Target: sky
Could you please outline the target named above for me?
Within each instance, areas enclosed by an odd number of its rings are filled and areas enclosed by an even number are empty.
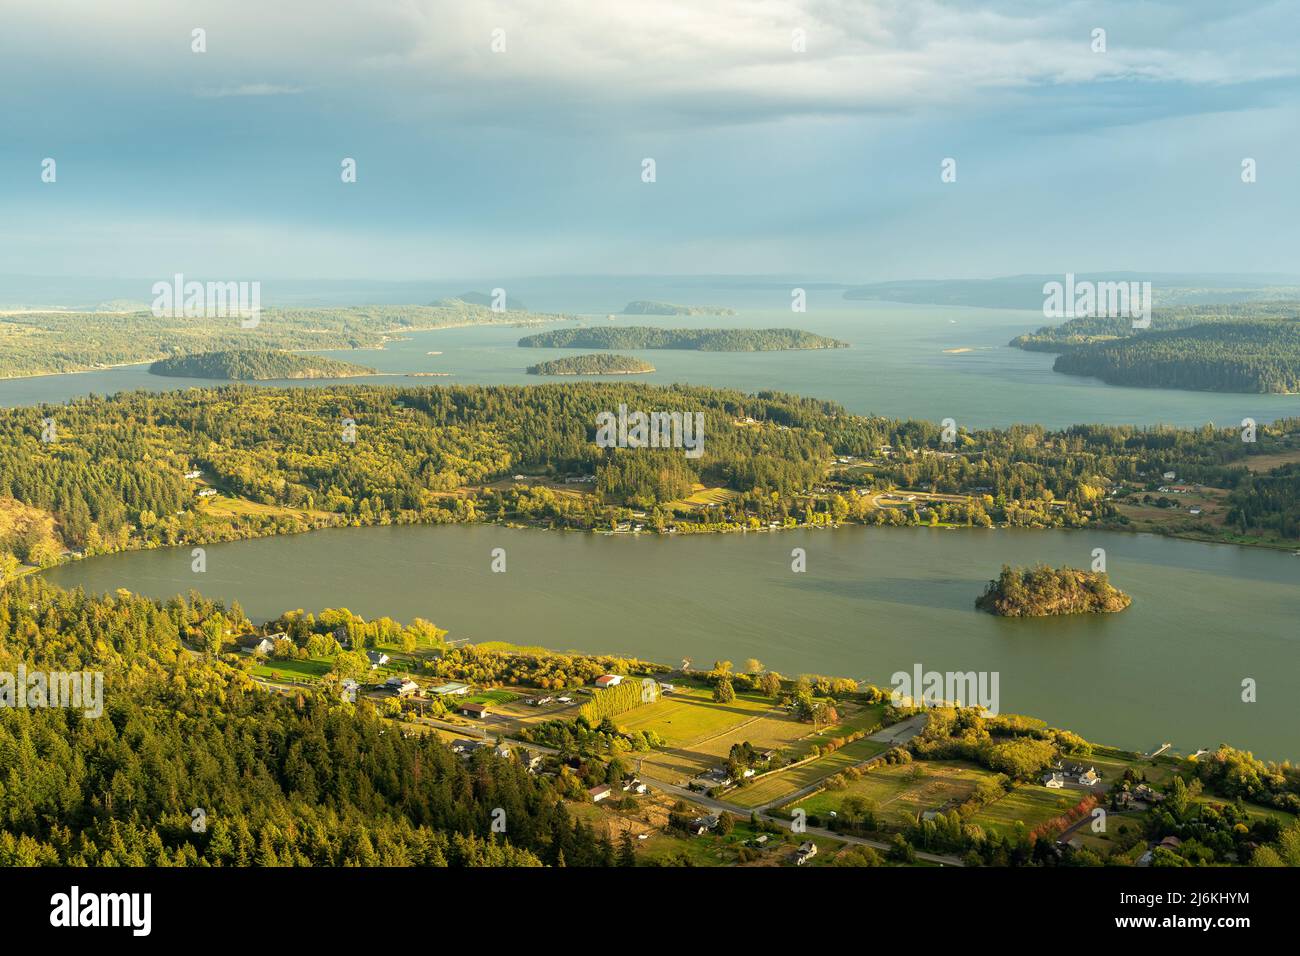
[[[0,274],[125,277],[430,279],[457,276],[621,274],[767,274],[854,281],[1100,271],[1298,272],[1300,193],[1295,158],[1300,152],[1300,2],[981,2],[834,0],[218,0],[0,0]],[[1242,182],[1242,160],[1255,160],[1256,182]],[[356,182],[342,182],[342,163],[356,160]],[[955,159],[956,181],[943,181],[944,160]],[[654,159],[654,182],[643,182],[643,160]],[[54,159],[54,182],[43,182],[44,160]]]

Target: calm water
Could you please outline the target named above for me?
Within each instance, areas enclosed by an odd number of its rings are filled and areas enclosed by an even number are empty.
[[[811,290],[807,314],[790,313],[788,291],[670,289],[649,291],[632,286],[622,296],[608,291],[598,305],[580,291],[552,302],[519,293],[533,308],[588,313],[587,322],[603,323],[607,312],[621,309],[627,299],[652,296],[685,303],[716,303],[738,308],[738,316],[679,319],[619,316],[616,323],[740,327],[796,326],[848,341],[854,347],[845,350],[754,353],[709,353],[658,350],[629,352],[656,365],[657,372],[637,378],[660,384],[682,382],[748,390],[775,389],[836,400],[853,412],[935,420],[952,417],[961,425],[979,427],[1035,421],[1055,428],[1082,422],[1236,425],[1246,416],[1261,422],[1300,414],[1300,395],[1270,396],[1123,388],[1052,372],[1053,355],[1024,352],[1005,345],[1014,336],[1045,324],[1039,312],[844,302],[837,292]],[[411,379],[388,377],[349,380],[405,385],[462,384],[535,384],[542,380],[523,371],[530,363],[583,350],[524,350],[514,343],[536,329],[478,327],[418,333],[381,351],[325,352],[390,373],[445,372],[449,377]],[[24,405],[139,388],[167,390],[217,382],[151,376],[144,365],[98,372],[0,381],[0,405]],[[312,387],[338,383],[313,381],[261,384]]]
[[[1034,714],[1100,741],[1145,750],[1168,740],[1184,751],[1230,742],[1272,759],[1300,757],[1300,642],[1295,625],[1300,607],[1300,559],[1290,554],[1116,533],[862,528],[686,538],[611,536],[460,526],[349,529],[208,546],[208,573],[191,574],[189,549],[150,551],[92,559],[51,570],[49,581],[99,592],[122,587],[161,598],[197,588],[213,596],[239,600],[253,618],[270,618],[287,609],[345,606],[366,616],[426,617],[451,630],[451,637],[634,655],[668,662],[758,659],[783,672],[847,675],[886,685],[896,669],[999,671],[1002,711]],[[1113,581],[1135,598],[1132,607],[1119,615],[1014,621],[975,612],[971,602],[1003,562],[1088,565],[1093,547],[1105,547]],[[796,546],[808,550],[808,572],[791,573],[789,552]],[[1258,680],[1258,703],[1240,703],[1240,684],[1246,676]],[[490,573],[490,551],[506,548],[508,572]]]

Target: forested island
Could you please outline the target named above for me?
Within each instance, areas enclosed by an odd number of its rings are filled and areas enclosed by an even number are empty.
[[[848,343],[801,330],[785,328],[753,329],[678,329],[643,326],[612,327],[601,326],[551,330],[520,338],[518,346],[528,348],[662,349],[731,352],[848,348]]]
[[[1131,604],[1131,598],[1110,584],[1106,572],[1090,572],[1067,567],[1057,569],[1042,565],[1031,568],[1014,568],[1004,565],[998,578],[990,581],[984,592],[975,602],[975,607],[998,616],[1013,617],[1036,617],[1088,613],[1111,613],[1123,610]]]
[[[728,308],[712,306],[688,306],[648,300],[629,301],[621,313],[627,315],[653,315],[676,316],[715,315],[724,316],[736,315],[735,310]]]
[[[656,371],[654,366],[642,360],[627,356],[604,353],[597,353],[578,356],[568,356],[531,365],[526,370],[528,374],[552,376],[577,375],[604,375],[641,374]]]
[[[450,300],[432,306],[392,305],[333,308],[263,308],[255,327],[243,328],[239,317],[156,316],[148,310],[129,313],[83,312],[24,312],[0,314],[0,378],[80,371],[154,361],[178,355],[237,349],[262,349],[308,351],[380,348],[392,337],[403,333],[481,324],[519,325],[573,319],[569,316],[519,312],[495,312],[485,306]]]
[[[337,379],[375,375],[375,369],[321,356],[316,356],[271,349],[233,349],[169,358],[152,363],[149,372],[159,375],[237,381],[309,379]]]

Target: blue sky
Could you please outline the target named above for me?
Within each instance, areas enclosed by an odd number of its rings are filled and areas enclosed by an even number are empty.
[[[0,273],[57,275],[416,279],[460,276],[621,273],[772,273],[857,281],[1075,271],[1296,272],[1300,114],[1299,2],[945,3],[932,0],[636,0],[248,2],[46,0],[5,10],[0,43]],[[340,182],[342,158],[358,160],[358,183]],[[1257,160],[1258,182],[1241,183],[1242,158]],[[943,158],[957,159],[957,182],[939,181]],[[41,160],[57,160],[57,183],[41,183]],[[657,182],[641,182],[642,158],[656,159]],[[190,52],[194,28],[206,29],[207,53]],[[1106,30],[1106,52],[1092,50],[1094,28]],[[495,29],[504,30],[505,52],[492,52]],[[805,50],[792,50],[793,30],[804,30]]]

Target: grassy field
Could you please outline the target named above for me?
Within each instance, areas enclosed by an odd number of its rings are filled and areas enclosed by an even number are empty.
[[[228,518],[240,516],[279,517],[297,516],[306,519],[336,520],[336,516],[326,512],[257,503],[246,499],[220,494],[212,498],[202,499],[196,509],[200,514],[213,517]]]
[[[1018,787],[1013,791],[995,802],[984,807],[971,818],[971,822],[991,831],[1007,834],[1013,832],[1017,822],[1023,822],[1027,830],[1032,830],[1037,826],[1059,816],[1087,795],[1077,790],[1053,790],[1034,784],[1026,784]]]
[[[503,705],[511,703],[518,699],[519,695],[509,691],[497,689],[477,692],[463,698],[464,703],[473,703]]]
[[[681,510],[693,510],[706,507],[711,504],[720,505],[738,496],[738,492],[720,487],[708,488],[696,483],[692,494],[683,498],[668,502],[665,507],[672,509]]]
[[[1180,762],[1177,758],[1162,757],[1154,761],[1135,758],[1126,752],[1109,748],[1097,748],[1094,753],[1086,757],[1068,757],[1066,761],[1094,767],[1101,776],[1103,785],[1109,788],[1121,779],[1126,769],[1131,768],[1140,775],[1144,775],[1148,783],[1155,788],[1163,787],[1176,775]]]
[[[880,703],[851,710],[847,707],[841,707],[842,719],[838,724],[799,741],[792,749],[792,755],[795,760],[801,759],[811,753],[813,746],[823,746],[834,738],[841,737],[857,731],[873,732],[881,726],[886,704]]]
[[[664,696],[658,701],[618,715],[615,721],[625,731],[653,730],[671,747],[682,747],[731,730],[743,722],[762,716],[774,707],[770,699],[748,694],[738,694],[732,703],[724,704],[712,702],[710,689],[678,685],[675,693]]]
[[[274,660],[254,666],[251,672],[254,676],[270,679],[279,679],[315,681],[328,673],[332,666],[332,660],[310,658],[306,660]]]
[[[862,762],[886,750],[888,745],[863,738],[846,745],[833,753],[789,770],[761,776],[753,783],[730,792],[725,799],[744,807],[757,807],[771,803],[854,765]]]
[[[910,821],[925,810],[937,810],[950,801],[961,802],[971,795],[982,781],[995,779],[998,775],[973,763],[962,761],[926,761],[895,765],[877,764],[860,778],[841,790],[824,790],[796,804],[811,815],[823,816],[830,811],[838,811],[844,799],[850,795],[861,796],[874,802],[880,816],[886,824],[898,823],[904,816]]]

